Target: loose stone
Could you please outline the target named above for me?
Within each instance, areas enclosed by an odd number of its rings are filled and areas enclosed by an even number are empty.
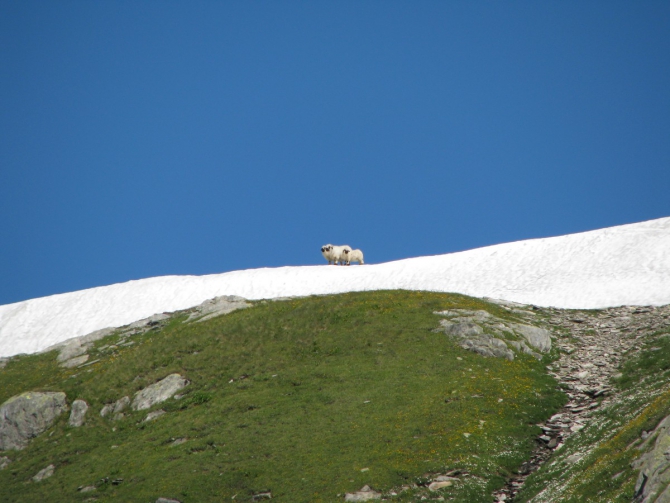
[[[32,479],[35,482],[39,482],[43,480],[52,476],[54,472],[55,468],[53,464],[52,464],[39,471]]]

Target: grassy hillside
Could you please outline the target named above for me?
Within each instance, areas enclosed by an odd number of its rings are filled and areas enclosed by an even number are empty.
[[[0,501],[23,502],[98,501],[153,502],[160,496],[188,502],[250,501],[261,492],[271,491],[273,500],[292,503],[343,501],[344,493],[358,491],[365,483],[396,501],[416,501],[422,497],[468,502],[490,501],[490,494],[526,459],[540,430],[535,425],[555,413],[566,399],[545,371],[545,363],[525,355],[512,361],[483,357],[459,348],[445,334],[433,332],[440,319],[432,312],[453,308],[482,309],[507,320],[513,315],[498,306],[463,296],[421,292],[387,291],[316,297],[278,302],[259,302],[253,307],[199,323],[184,323],[187,314],[175,315],[165,327],[133,337],[134,345],[116,346],[116,334],[97,342],[90,359],[100,361],[77,370],[58,367],[55,352],[13,359],[0,373],[0,402],[27,390],[65,391],[70,403],[79,397],[92,405],[83,428],[68,427],[65,413],[52,428],[21,451],[0,452],[14,460],[0,475]],[[118,422],[98,415],[103,405],[135,392],[176,371],[192,381],[181,400],[172,399],[147,411],[129,412]],[[454,485],[432,493],[425,486],[431,475],[449,473],[460,479]],[[30,478],[48,464],[55,464],[55,475],[37,484]],[[152,422],[143,422],[148,412],[161,408],[168,412]],[[96,486],[95,492],[78,492],[81,486]]]

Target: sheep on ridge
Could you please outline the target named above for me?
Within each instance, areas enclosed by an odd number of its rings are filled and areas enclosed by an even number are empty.
[[[345,251],[348,252],[353,249],[347,245],[337,246],[330,244],[328,244],[321,247],[322,254],[329,264],[345,264]]]
[[[364,263],[364,257],[363,253],[359,248],[354,250],[348,250],[344,252],[345,261],[346,265],[350,265],[351,262],[357,262],[361,265],[365,264]]]
[[[332,251],[333,257],[339,265],[344,265],[346,261],[346,254],[353,249],[348,245],[343,245],[341,246],[334,246]]]
[[[333,253],[332,252],[333,248],[333,244],[328,244],[321,247],[321,252],[323,256],[328,262],[329,265],[336,262],[333,257]]]

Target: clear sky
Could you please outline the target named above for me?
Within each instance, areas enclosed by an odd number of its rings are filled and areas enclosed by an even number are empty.
[[[670,2],[302,1],[113,1],[0,1],[0,304],[158,275],[215,273],[248,268],[325,263],[318,248],[325,242],[362,248],[369,263],[463,250],[502,242],[564,234],[670,216]]]

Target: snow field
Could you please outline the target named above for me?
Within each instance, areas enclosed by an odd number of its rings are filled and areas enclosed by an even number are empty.
[[[189,308],[213,297],[224,295],[236,295],[253,300],[257,299],[387,289],[423,290],[460,293],[477,297],[487,297],[543,306],[590,309],[626,305],[670,305],[670,217],[656,220],[563,236],[514,242],[443,255],[414,258],[374,265],[339,267],[326,265],[252,269],[205,276],[168,276],[144,279],[41,298],[0,306],[0,356],[37,352],[70,338],[87,334],[101,328],[121,326],[157,313]]]

